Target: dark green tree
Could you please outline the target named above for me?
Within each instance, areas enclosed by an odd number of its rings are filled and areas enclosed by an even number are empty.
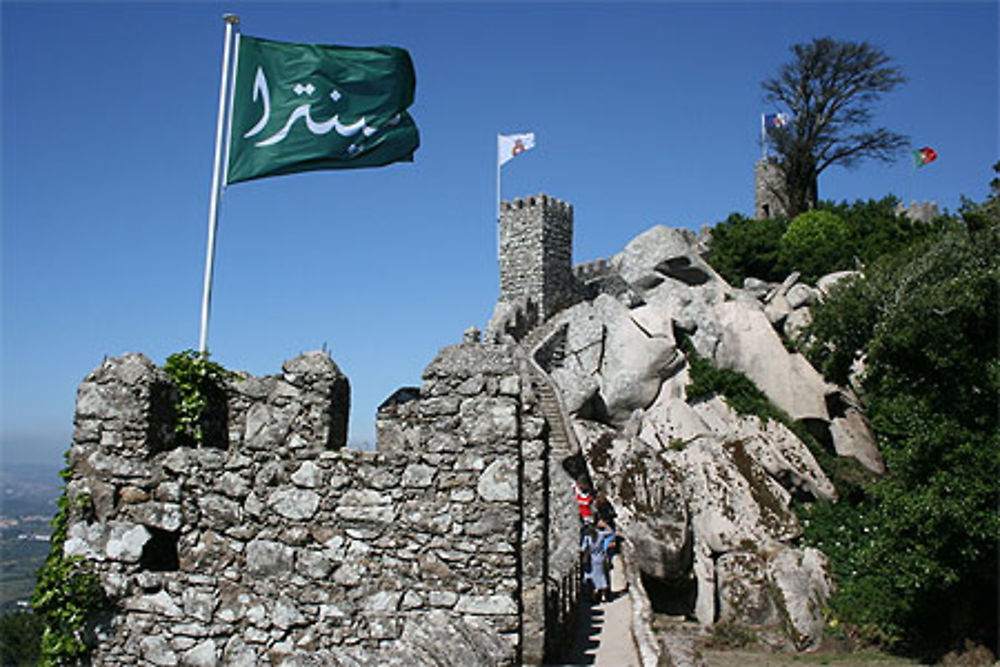
[[[849,226],[844,220],[835,214],[824,210],[813,210],[796,216],[789,224],[779,243],[779,266],[787,273],[797,270],[801,273],[802,279],[810,283],[827,273],[841,269],[852,268],[853,246]]]
[[[781,281],[785,276],[778,267],[778,252],[780,240],[785,231],[787,222],[781,218],[755,220],[733,213],[724,221],[720,222],[712,229],[709,260],[711,264],[727,282],[735,286],[742,286],[744,279],[750,277],[771,281]]]
[[[976,231],[995,225],[997,220],[1000,220],[1000,160],[992,166],[995,176],[990,183],[990,193],[986,201],[982,204],[978,204],[963,197],[960,213],[963,221],[970,231]]]
[[[834,380],[843,382],[852,359],[863,353],[862,397],[888,468],[885,476],[867,487],[862,499],[836,505],[817,505],[805,511],[806,538],[829,554],[838,580],[838,592],[831,602],[838,616],[869,639],[905,646],[933,658],[968,639],[995,647],[997,623],[997,571],[1000,518],[995,508],[1000,492],[1000,364],[998,323],[1000,278],[1000,216],[981,206],[980,227],[942,227],[903,251],[883,256],[866,268],[865,277],[840,288],[819,308],[808,332],[814,342],[808,355]]]
[[[818,176],[834,163],[850,168],[865,159],[892,161],[908,143],[908,138],[882,127],[872,128],[873,105],[886,93],[905,81],[901,71],[882,50],[864,42],[840,41],[825,37],[791,47],[793,59],[781,67],[777,75],[762,82],[764,101],[790,113],[789,123],[769,133],[767,141],[777,156],[777,164],[784,185],[775,193],[785,207],[785,212],[790,218],[815,207],[818,202]]]

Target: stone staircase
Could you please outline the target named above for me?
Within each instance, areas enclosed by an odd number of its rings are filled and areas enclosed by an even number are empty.
[[[661,656],[667,655],[667,663],[679,667],[704,667],[699,655],[687,656],[687,642],[680,642],[679,646],[662,644],[651,628],[651,612],[648,599],[644,594],[638,594],[641,584],[634,563],[629,562],[625,570],[629,572],[627,591],[612,614],[608,614],[597,635],[589,638],[591,649],[578,655],[579,647],[573,647],[574,656],[581,663],[619,667],[653,667],[660,664]],[[582,451],[558,388],[536,358],[539,350],[549,343],[565,324],[565,319],[557,315],[529,330],[518,343],[531,379],[539,407],[550,427],[549,442],[554,460],[564,460]],[[582,626],[590,626],[590,610],[585,607],[579,609]],[[550,361],[558,363],[560,349],[552,349],[547,356]]]
[[[535,362],[531,364],[534,374],[534,385],[542,412],[550,426],[549,445],[554,455],[560,459],[570,456],[577,452],[579,448],[576,437],[569,423],[559,395],[551,380]]]

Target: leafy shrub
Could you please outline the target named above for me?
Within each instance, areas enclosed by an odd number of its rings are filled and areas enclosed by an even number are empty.
[[[837,215],[825,210],[813,210],[796,216],[789,224],[779,242],[778,263],[785,273],[798,270],[806,282],[812,282],[827,273],[853,267],[853,246],[849,227],[845,221]]]
[[[866,487],[863,494],[833,507],[819,504],[803,512],[807,540],[826,551],[837,575],[838,591],[830,602],[837,615],[871,641],[904,645],[914,651],[936,651],[967,638],[994,643],[997,624],[997,563],[1000,523],[995,501],[1000,495],[1000,440],[997,399],[1000,394],[1000,357],[997,350],[1000,272],[1000,216],[987,217],[973,233],[945,226],[919,242],[872,263],[865,279],[836,292],[815,313],[809,332],[817,342],[806,352],[834,381],[841,381],[848,360],[864,352],[863,399],[887,467],[887,475]]]
[[[680,347],[685,353],[689,366],[690,383],[684,388],[688,402],[709,398],[716,394],[722,396],[730,407],[739,414],[758,416],[762,421],[773,420],[784,425],[804,443],[836,488],[840,497],[854,496],[872,478],[871,473],[853,459],[837,457],[816,440],[803,423],[794,421],[789,415],[772,403],[753,381],[739,371],[717,368],[707,359],[699,355],[688,337],[684,335],[680,340]]]
[[[824,242],[822,249],[813,250],[806,238],[800,248],[804,264],[799,265],[799,257],[789,255],[791,249],[780,255],[781,240],[791,224],[783,218],[756,220],[734,213],[712,229],[708,259],[715,270],[734,286],[742,286],[744,278],[753,277],[772,282],[779,282],[792,271],[804,272],[809,280],[837,270],[854,268],[856,258],[866,264],[886,254],[898,252],[915,241],[934,235],[954,222],[945,215],[930,224],[912,220],[896,213],[898,198],[889,196],[879,200],[857,200],[853,203],[821,201],[816,210],[807,214],[828,213],[840,219],[846,226],[846,242],[840,245]],[[970,203],[965,206],[963,214],[970,227],[980,225],[981,208]]]
[[[853,365],[872,335],[874,325],[877,319],[878,303],[871,293],[871,282],[866,280],[853,280],[839,282],[832,288],[829,302],[837,303],[836,307],[815,307],[811,310],[812,321],[798,337],[801,349],[810,361],[828,380],[841,385],[848,384]]]
[[[42,631],[39,663],[42,667],[75,663],[83,660],[89,651],[84,632],[87,620],[108,603],[97,575],[90,571],[81,557],[65,557],[64,550],[71,513],[86,511],[90,505],[90,498],[82,495],[72,508],[65,490],[57,503],[58,509],[52,522],[51,551],[37,574],[37,584],[31,600],[32,607],[42,620],[44,627]],[[60,473],[64,481],[69,481],[72,470],[68,467]]]
[[[735,213],[714,227],[711,232],[709,261],[713,267],[726,281],[735,286],[742,286],[745,277],[753,277],[768,281],[780,281],[785,277],[777,266],[779,242],[786,229],[786,221],[780,218],[759,220],[749,219]]]
[[[219,430],[212,425],[213,412],[224,410],[225,402],[225,382],[236,375],[218,364],[209,360],[207,353],[200,353],[190,349],[168,356],[163,369],[174,382],[179,392],[179,401],[176,412],[175,433],[197,444],[203,444],[209,434]]]
[[[764,419],[777,418],[777,410],[769,400],[749,378],[737,371],[717,368],[707,359],[697,354],[688,339],[684,339],[682,346],[686,354],[689,365],[690,382],[686,388],[687,401],[696,401],[717,394],[724,396],[727,402],[737,413],[745,415],[757,415]]]
[[[911,220],[905,215],[897,215],[896,209],[900,202],[896,197],[889,196],[879,200],[857,200],[850,204],[844,203],[821,202],[820,209],[835,214],[847,224],[852,242],[852,253],[865,264],[882,256],[898,252],[914,242],[932,235],[949,221],[944,215],[937,221],[929,223]]]

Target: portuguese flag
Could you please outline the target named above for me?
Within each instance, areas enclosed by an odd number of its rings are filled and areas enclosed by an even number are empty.
[[[932,147],[923,147],[913,151],[913,156],[915,164],[918,168],[924,166],[937,159],[938,154]]]

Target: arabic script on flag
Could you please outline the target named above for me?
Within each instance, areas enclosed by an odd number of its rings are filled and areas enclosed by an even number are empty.
[[[301,171],[383,166],[393,162],[410,160],[419,144],[418,130],[406,110],[414,100],[415,76],[408,52],[396,47],[349,47],[290,43],[240,36],[233,96],[227,183]]]

